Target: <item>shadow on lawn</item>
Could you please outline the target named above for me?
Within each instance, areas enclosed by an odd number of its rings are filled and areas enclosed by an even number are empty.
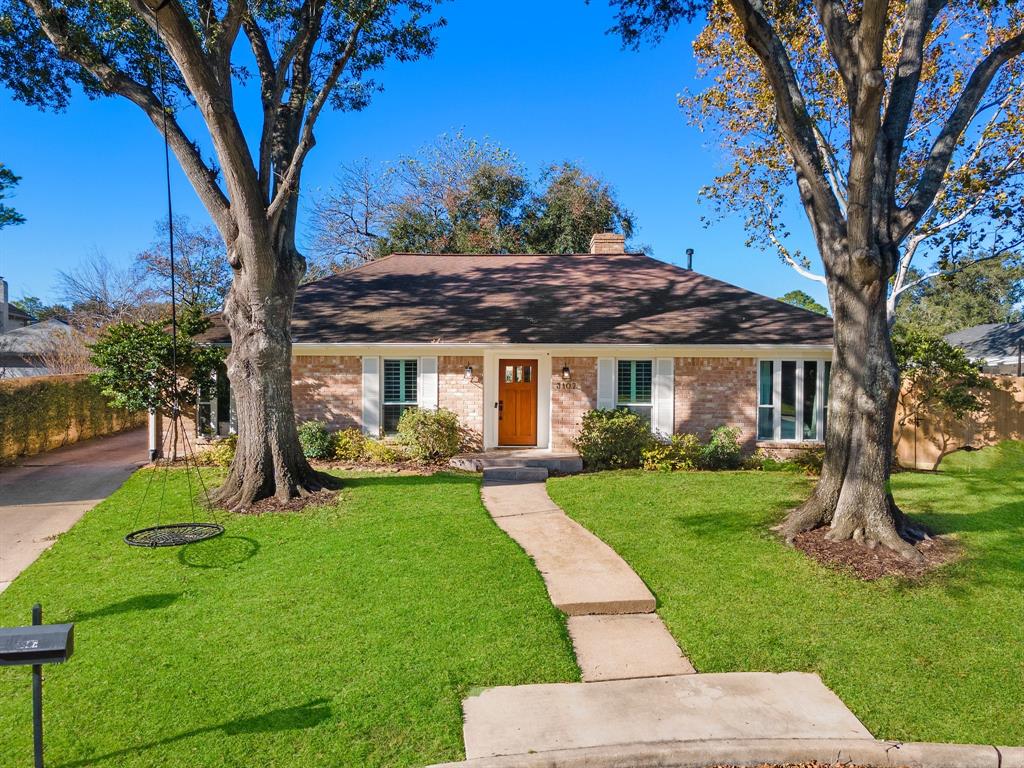
[[[179,733],[154,741],[137,745],[75,761],[60,764],[60,768],[76,768],[93,765],[106,761],[170,745],[200,735],[219,732],[227,736],[246,734],[256,734],[305,729],[316,726],[332,716],[328,698],[320,698],[301,705],[275,710],[250,717],[246,717],[218,724]]]
[[[168,607],[180,597],[182,593],[156,593],[152,594],[138,595],[119,602],[113,603],[101,608],[74,614],[68,621],[77,623],[99,618],[139,611],[160,609]]]
[[[212,539],[187,545],[178,550],[178,562],[190,568],[211,569],[224,568],[244,562],[255,556],[261,549],[259,542],[249,537],[222,535]]]

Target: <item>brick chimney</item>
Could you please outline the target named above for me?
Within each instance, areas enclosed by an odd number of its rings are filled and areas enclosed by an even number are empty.
[[[8,307],[8,284],[4,278],[0,277],[0,333],[6,332],[9,326]]]
[[[590,241],[590,254],[625,254],[625,236],[621,234],[607,232],[594,234]]]

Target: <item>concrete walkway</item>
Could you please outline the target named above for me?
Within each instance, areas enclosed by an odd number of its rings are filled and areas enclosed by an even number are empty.
[[[871,734],[816,675],[800,673],[745,673],[697,674],[655,611],[656,601],[649,589],[623,559],[602,541],[567,516],[546,494],[545,469],[503,466],[484,470],[483,502],[497,524],[532,557],[543,578],[553,604],[568,616],[567,621],[583,683],[512,686],[488,689],[463,701],[465,750],[469,761],[540,753],[559,754],[618,746],[715,739],[872,739]]]
[[[0,592],[50,545],[55,538],[75,524],[83,514],[116,490],[134,471],[148,461],[146,430],[142,429],[89,440],[25,459],[15,466],[0,468]]]

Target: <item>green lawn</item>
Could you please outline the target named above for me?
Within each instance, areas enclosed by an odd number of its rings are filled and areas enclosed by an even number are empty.
[[[659,613],[699,671],[800,670],[818,672],[878,738],[1024,745],[1024,443],[1007,443],[995,449],[945,458],[940,475],[900,474],[892,481],[898,503],[937,531],[955,533],[965,545],[966,557],[915,584],[890,580],[868,583],[822,568],[775,539],[767,529],[809,492],[809,480],[786,473],[662,473],[612,472],[550,480],[549,492],[567,512],[615,548],[643,577],[658,597]]]
[[[462,757],[460,700],[475,686],[578,680],[578,673],[561,617],[549,602],[541,579],[524,553],[494,525],[480,504],[477,478],[456,475],[351,477],[337,507],[255,517],[228,516],[224,537],[179,549],[145,550],[126,547],[120,539],[133,525],[147,475],[143,470],[59,541],[0,597],[0,625],[27,624],[32,602],[42,601],[47,622],[76,621],[76,653],[68,664],[47,668],[45,689],[47,766],[417,766]],[[27,668],[0,669],[0,766],[31,766],[30,677]],[[185,485],[179,473],[168,488],[167,507],[187,507]],[[156,500],[152,493],[138,523],[153,524]]]

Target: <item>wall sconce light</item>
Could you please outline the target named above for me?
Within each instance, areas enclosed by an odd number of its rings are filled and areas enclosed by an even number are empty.
[[[473,377],[473,369],[471,365],[467,365],[464,370],[464,377],[466,381],[471,381]]]
[[[565,365],[562,369],[562,380],[569,380],[571,376],[571,372],[569,366]]]

